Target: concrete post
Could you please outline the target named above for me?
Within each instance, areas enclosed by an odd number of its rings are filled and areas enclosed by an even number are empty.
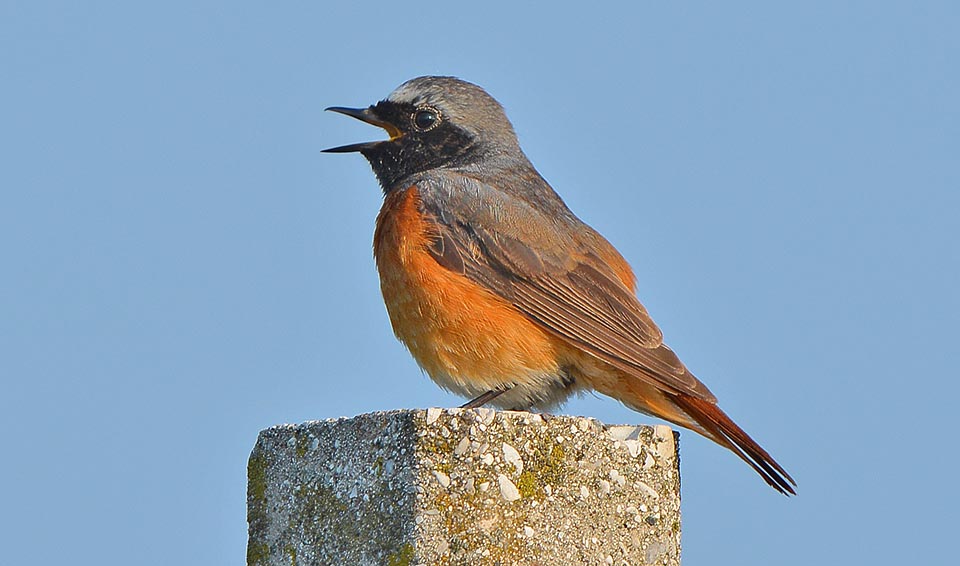
[[[422,565],[680,565],[680,503],[677,437],[667,426],[605,426],[593,419],[488,410],[429,409],[373,413],[352,418],[273,427],[261,432],[248,464],[248,566],[363,565],[407,566]]]

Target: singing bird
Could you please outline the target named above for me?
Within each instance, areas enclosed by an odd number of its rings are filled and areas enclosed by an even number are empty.
[[[453,77],[425,76],[403,83],[384,100],[366,108],[327,108],[385,129],[390,139],[330,148],[325,152],[360,152],[369,162],[384,192],[384,201],[376,222],[374,250],[383,296],[394,332],[430,378],[443,388],[473,400],[463,407],[491,404],[506,409],[551,409],[578,391],[593,390],[620,401],[631,408],[697,432],[736,453],[779,493],[794,494],[795,481],[769,454],[718,407],[716,398],[663,342],[661,331],[635,296],[635,276],[625,258],[601,235],[574,215],[523,153],[513,128],[500,104],[480,87]]]

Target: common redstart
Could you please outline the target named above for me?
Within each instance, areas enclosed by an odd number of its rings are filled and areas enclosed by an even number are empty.
[[[580,390],[593,390],[616,399],[631,408],[691,429],[733,451],[779,492],[794,494],[795,481],[769,454],[718,407],[716,398],[663,342],[662,333],[635,295],[635,277],[627,261],[604,237],[576,217],[525,156],[502,106],[479,86],[451,77],[426,76],[407,81],[379,103],[362,109],[332,107],[328,109],[385,129],[390,139],[331,148],[325,152],[359,152],[369,161],[385,196],[375,225],[374,250],[383,296],[395,334],[429,376],[441,387],[473,400],[463,407],[494,406],[519,410],[552,408]]]

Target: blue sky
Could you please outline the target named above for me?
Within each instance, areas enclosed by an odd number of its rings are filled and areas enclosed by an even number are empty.
[[[321,109],[372,104],[405,80],[423,74],[453,74],[482,85],[504,104],[531,159],[575,212],[616,244],[638,273],[639,294],[684,362],[716,392],[723,407],[799,480],[799,497],[780,497],[730,454],[689,432],[681,435],[685,564],[950,563],[959,502],[955,487],[960,254],[960,166],[960,40],[955,3],[815,2],[789,7],[761,3],[652,2],[537,8],[510,2],[456,3],[168,2],[151,6],[105,2],[0,5],[0,425],[4,431],[2,536],[5,564],[238,564],[245,553],[245,462],[259,430],[275,424],[405,407],[452,406],[463,402],[433,387],[391,335],[372,259],[370,238],[381,197],[374,177],[360,156],[324,155],[322,148],[381,137],[376,129]],[[609,399],[585,397],[563,408],[611,423],[650,422]]]

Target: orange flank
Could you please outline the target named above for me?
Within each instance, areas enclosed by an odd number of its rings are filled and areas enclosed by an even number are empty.
[[[429,376],[442,387],[468,397],[474,397],[493,389],[514,386],[513,394],[527,388],[535,389],[555,380],[559,372],[558,353],[566,348],[562,342],[537,326],[505,300],[466,278],[439,265],[427,250],[432,228],[421,212],[418,189],[414,186],[405,190],[392,192],[386,198],[377,220],[374,242],[374,252],[380,276],[382,292],[394,332]]]

